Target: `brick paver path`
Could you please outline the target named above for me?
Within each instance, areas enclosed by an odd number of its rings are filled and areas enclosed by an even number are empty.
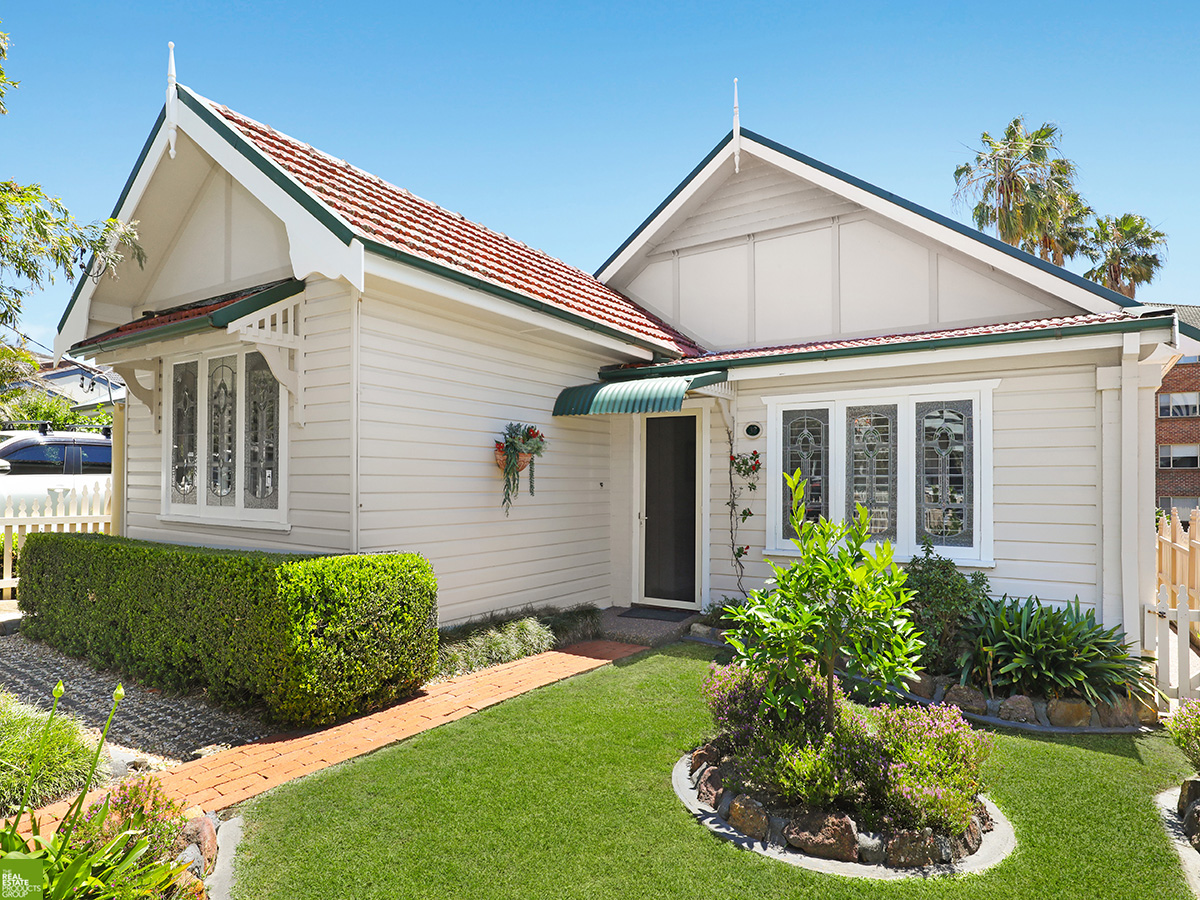
[[[224,809],[298,777],[375,750],[534,689],[600,667],[642,651],[646,647],[610,641],[592,641],[499,665],[426,687],[419,695],[389,708],[309,734],[271,737],[230,749],[176,767],[158,775],[163,790],[190,805],[209,811]],[[54,831],[69,806],[69,801],[49,805],[37,812],[43,835]],[[104,797],[105,790],[91,792],[84,806]]]

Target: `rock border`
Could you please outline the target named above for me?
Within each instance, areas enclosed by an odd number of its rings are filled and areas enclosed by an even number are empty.
[[[1193,894],[1200,899],[1200,854],[1195,850],[1184,832],[1182,818],[1178,815],[1177,807],[1180,792],[1178,788],[1169,788],[1154,797],[1155,804],[1159,811],[1164,829],[1179,858],[1188,885]]]
[[[973,723],[993,728],[1002,728],[1038,734],[1051,734],[1074,735],[1084,734],[1105,735],[1132,735],[1154,733],[1162,724],[1151,726],[1143,725],[1111,726],[1091,725],[1071,727],[1020,721],[971,712],[959,706],[960,711],[965,719]],[[728,647],[721,638],[722,631],[714,627],[694,624],[685,639],[717,647]],[[946,704],[938,702],[941,698],[926,698],[908,691],[892,688],[891,692],[897,697],[909,703],[922,706],[941,706]],[[840,681],[864,681],[856,676],[839,670],[837,674]]]
[[[993,829],[984,835],[979,851],[956,862],[918,868],[890,868],[886,866],[822,859],[748,836],[729,825],[712,807],[700,801],[690,775],[690,753],[685,755],[673,766],[671,778],[674,791],[685,807],[711,832],[743,849],[818,873],[879,880],[896,880],[982,872],[1005,859],[1016,847],[1015,832],[1010,822],[988,798],[980,797],[993,820]]]

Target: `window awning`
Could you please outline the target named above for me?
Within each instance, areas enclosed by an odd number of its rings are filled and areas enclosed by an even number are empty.
[[[722,370],[684,376],[662,377],[650,377],[614,382],[602,382],[565,388],[558,396],[553,411],[554,416],[655,413],[679,411],[688,391],[712,385],[727,382],[727,372]]]

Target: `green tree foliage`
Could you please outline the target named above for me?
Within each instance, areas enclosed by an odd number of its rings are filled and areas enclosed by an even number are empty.
[[[53,282],[56,273],[72,278],[79,271],[96,280],[108,272],[115,278],[118,265],[128,252],[142,266],[146,257],[137,239],[136,222],[126,223],[114,218],[83,225],[77,223],[59,199],[48,196],[40,185],[20,185],[12,181],[0,181],[0,324],[16,325],[22,301],[28,294]],[[0,32],[0,115],[7,112],[4,102],[5,93],[19,84],[8,78],[4,68],[9,44],[8,35]]]
[[[913,678],[923,644],[908,616],[904,572],[894,564],[891,543],[879,542],[870,549],[869,513],[859,504],[856,516],[844,522],[810,521],[805,518],[804,483],[799,472],[785,477],[792,494],[791,520],[799,557],[785,567],[768,560],[774,574],[772,589],[753,592],[744,606],[728,608],[727,619],[734,627],[726,636],[740,666],[767,674],[764,702],[783,720],[812,693],[804,673],[807,661],[816,660],[826,685],[825,729],[831,733],[837,720],[834,698],[835,668],[842,656],[850,672],[886,685]]]
[[[52,430],[64,430],[82,426],[93,427],[112,426],[112,414],[101,410],[91,415],[74,409],[69,400],[59,395],[36,389],[15,391],[11,396],[0,398],[0,410],[9,422],[46,422]]]
[[[1132,299],[1138,286],[1151,282],[1161,268],[1166,247],[1167,235],[1162,231],[1153,228],[1143,216],[1127,213],[1118,217],[1107,216],[1097,217],[1094,225],[1087,231],[1081,251],[1095,264],[1084,276]]]
[[[984,131],[974,159],[955,168],[956,202],[974,202],[971,219],[981,231],[994,231],[1000,239],[1059,266],[1082,253],[1094,264],[1083,276],[1133,299],[1137,286],[1150,282],[1160,271],[1167,235],[1151,227],[1144,217],[1130,213],[1118,217],[1097,215],[1075,188],[1076,164],[1060,154],[1058,127],[1048,122],[1031,131],[1026,127],[1023,117],[1015,117],[998,138]]]

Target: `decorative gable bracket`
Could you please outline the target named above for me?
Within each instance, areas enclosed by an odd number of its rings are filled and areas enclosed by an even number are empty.
[[[227,326],[227,333],[237,335],[241,340],[253,343],[264,358],[274,376],[287,390],[293,399],[294,411],[293,420],[300,428],[305,425],[304,373],[300,329],[303,294],[299,294],[232,321]]]

